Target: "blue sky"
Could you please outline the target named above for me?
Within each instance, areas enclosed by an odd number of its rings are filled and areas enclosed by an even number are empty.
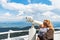
[[[23,4],[27,5],[31,3],[31,4],[34,3],[40,3],[44,4],[51,5],[51,2],[48,0],[30,0],[30,2],[27,1],[29,0],[11,0],[10,2],[22,3]]]
[[[36,20],[43,21],[44,19],[48,19],[52,21],[53,22],[60,22],[60,5],[59,7],[60,1],[59,3],[60,0],[0,0],[0,22],[11,22],[22,21],[26,21],[25,18],[27,16],[31,16],[32,17]]]

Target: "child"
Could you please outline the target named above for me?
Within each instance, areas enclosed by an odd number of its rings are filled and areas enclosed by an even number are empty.
[[[45,25],[40,25],[40,28],[38,34],[39,39],[43,40],[43,35],[50,29],[48,28],[43,26]]]

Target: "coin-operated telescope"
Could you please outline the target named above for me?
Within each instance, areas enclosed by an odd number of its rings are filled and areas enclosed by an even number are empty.
[[[34,24],[38,24],[38,25],[42,24],[42,22],[35,20],[30,16],[26,17],[26,19],[27,21],[32,23],[32,26],[29,30],[29,36],[28,40],[36,40],[36,29],[34,28]]]

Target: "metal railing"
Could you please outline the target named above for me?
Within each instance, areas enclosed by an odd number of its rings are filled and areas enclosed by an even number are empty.
[[[8,38],[7,39],[11,40],[11,36],[10,38],[11,33],[23,32],[29,32],[29,30],[25,30],[15,31],[10,30],[7,32],[0,32],[0,35],[7,34],[8,34]],[[60,36],[60,31],[56,31],[55,30],[54,35],[59,34]],[[34,39],[35,40],[35,38],[33,38],[36,37],[36,33],[33,35],[35,37],[32,37],[31,36],[31,40],[33,40]],[[55,36],[54,40],[56,38]],[[38,29],[37,28],[37,30],[38,30]],[[30,34],[29,33],[29,35],[30,35]],[[29,37],[28,38],[29,40]]]
[[[26,30],[14,31],[10,30],[7,32],[0,32],[0,35],[8,34],[8,38],[6,38],[10,40],[12,38],[10,37],[11,33],[23,32],[28,32],[30,30]]]

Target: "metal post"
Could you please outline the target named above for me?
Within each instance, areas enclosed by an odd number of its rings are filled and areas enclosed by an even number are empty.
[[[32,26],[29,30],[29,39],[27,40],[36,40],[36,29],[34,27],[34,23],[32,23]]]
[[[11,40],[10,35],[11,30],[9,30],[8,35],[8,40]]]

